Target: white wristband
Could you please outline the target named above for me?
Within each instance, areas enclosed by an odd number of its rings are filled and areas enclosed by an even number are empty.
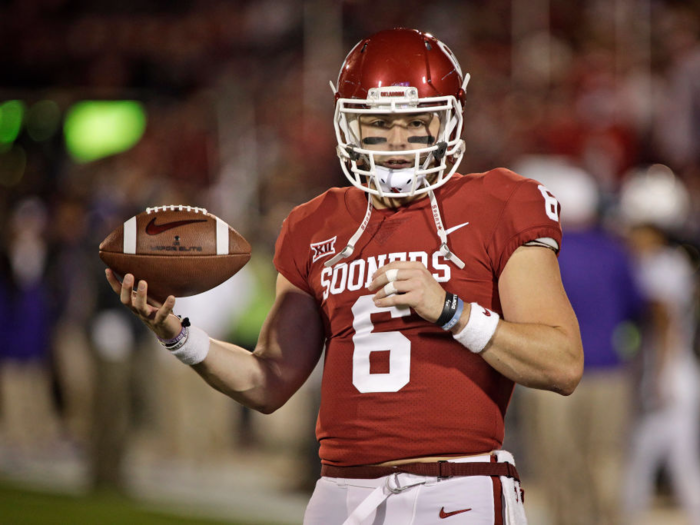
[[[500,319],[497,313],[487,309],[475,302],[471,303],[470,315],[467,323],[460,333],[452,335],[455,339],[472,352],[479,353],[485,348],[493,336],[495,332]]]
[[[209,351],[210,341],[208,334],[201,329],[194,326],[190,326],[188,336],[185,344],[176,350],[169,352],[186,365],[194,365],[202,362],[206,357]]]

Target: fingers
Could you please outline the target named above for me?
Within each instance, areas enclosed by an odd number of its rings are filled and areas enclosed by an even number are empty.
[[[118,282],[111,271],[112,275],[107,275],[109,281],[114,291],[119,293],[121,302],[142,318],[148,319],[153,317],[153,311],[149,304],[147,285],[146,281],[141,280],[134,291],[135,279],[133,275],[127,273],[124,277],[122,284]]]
[[[410,307],[419,315],[432,323],[439,317],[444,305],[445,291],[423,263],[415,261],[396,261],[382,267],[375,272],[368,289],[376,294],[373,296],[374,304],[379,307]]]
[[[398,306],[415,308],[419,303],[418,295],[416,291],[412,291],[406,293],[396,294],[380,298],[374,297],[374,304],[378,307],[383,307]]]
[[[111,269],[107,268],[105,271],[105,274],[108,281],[114,292],[121,295],[121,290],[122,286]]]
[[[175,304],[175,297],[171,295],[166,298],[166,299],[162,306],[158,310],[155,315],[154,322],[156,324],[161,324],[165,322],[165,321],[173,311]]]
[[[398,280],[398,273],[399,269],[393,268],[388,270],[384,273],[389,283],[393,282],[397,280]]]
[[[150,319],[154,325],[162,324],[172,312],[175,304],[175,297],[170,295],[163,304],[149,298],[148,295],[148,286],[146,281],[142,280],[138,282],[137,290],[132,295],[132,308],[143,318]]]
[[[126,274],[123,279],[121,286],[120,296],[120,300],[123,304],[132,307],[132,295],[134,282],[134,278],[132,274]]]
[[[369,287],[369,291],[376,291],[383,287],[389,283],[393,283],[400,282],[417,278],[422,272],[427,271],[422,264],[417,263],[421,265],[417,268],[395,268],[384,271],[379,270],[375,273],[372,281]]]
[[[171,339],[179,333],[182,327],[179,319],[173,313],[176,300],[174,296],[168,296],[163,304],[148,297],[148,286],[146,281],[142,280],[136,283],[133,275],[126,274],[121,284],[113,271],[108,268],[105,273],[107,279],[114,292],[119,294],[121,302],[139,316],[146,326],[152,330],[163,339]],[[138,284],[135,291],[134,284]],[[169,320],[171,314],[173,319]]]
[[[407,293],[417,288],[419,284],[416,280],[410,280],[406,281],[402,280],[388,283],[377,292],[374,297],[376,299],[381,299],[398,293],[403,294]]]
[[[397,288],[394,285],[393,281],[390,280],[382,289],[382,290],[387,296],[392,295],[398,292]]]
[[[420,262],[416,261],[395,261],[387,264],[378,269],[375,273],[373,277],[375,279],[380,276],[391,270],[405,270],[403,269],[412,270],[427,270],[424,264]]]
[[[163,305],[164,304],[160,302],[147,295],[147,304],[157,309],[160,309]]]
[[[138,286],[135,294],[132,299],[132,305],[135,310],[143,317],[150,317],[150,311],[149,307],[147,303],[147,282],[142,280],[138,282]]]

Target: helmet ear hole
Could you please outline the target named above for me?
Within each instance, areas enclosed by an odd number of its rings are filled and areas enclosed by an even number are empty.
[[[346,146],[346,151],[351,161],[356,161],[360,160],[361,157],[359,153],[355,151],[355,148],[351,146]]]
[[[447,149],[448,144],[446,142],[442,141],[437,144],[437,148],[435,152],[433,152],[434,157],[438,160],[440,160],[445,156]]]

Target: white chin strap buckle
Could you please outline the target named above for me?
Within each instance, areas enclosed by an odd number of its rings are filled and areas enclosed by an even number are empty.
[[[418,189],[424,185],[425,175],[417,175],[414,167],[410,168],[392,169],[381,166],[375,166],[376,180],[379,184],[383,193],[410,193],[413,188]],[[418,178],[414,187],[414,178]]]

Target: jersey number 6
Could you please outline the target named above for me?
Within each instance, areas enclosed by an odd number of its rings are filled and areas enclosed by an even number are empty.
[[[358,298],[352,308],[353,316],[353,327],[355,331],[353,338],[354,347],[353,358],[353,384],[361,393],[380,392],[397,392],[408,383],[410,379],[411,342],[408,338],[399,332],[372,332],[374,327],[371,321],[371,313],[390,312],[393,319],[410,315],[410,308],[388,307],[377,307],[372,300],[373,295],[366,295]],[[370,373],[370,353],[378,351],[389,351],[389,373]]]
[[[548,217],[552,220],[557,222],[559,221],[558,208],[558,202],[552,193],[543,185],[539,185],[538,188],[544,198],[545,202],[545,210]]]

